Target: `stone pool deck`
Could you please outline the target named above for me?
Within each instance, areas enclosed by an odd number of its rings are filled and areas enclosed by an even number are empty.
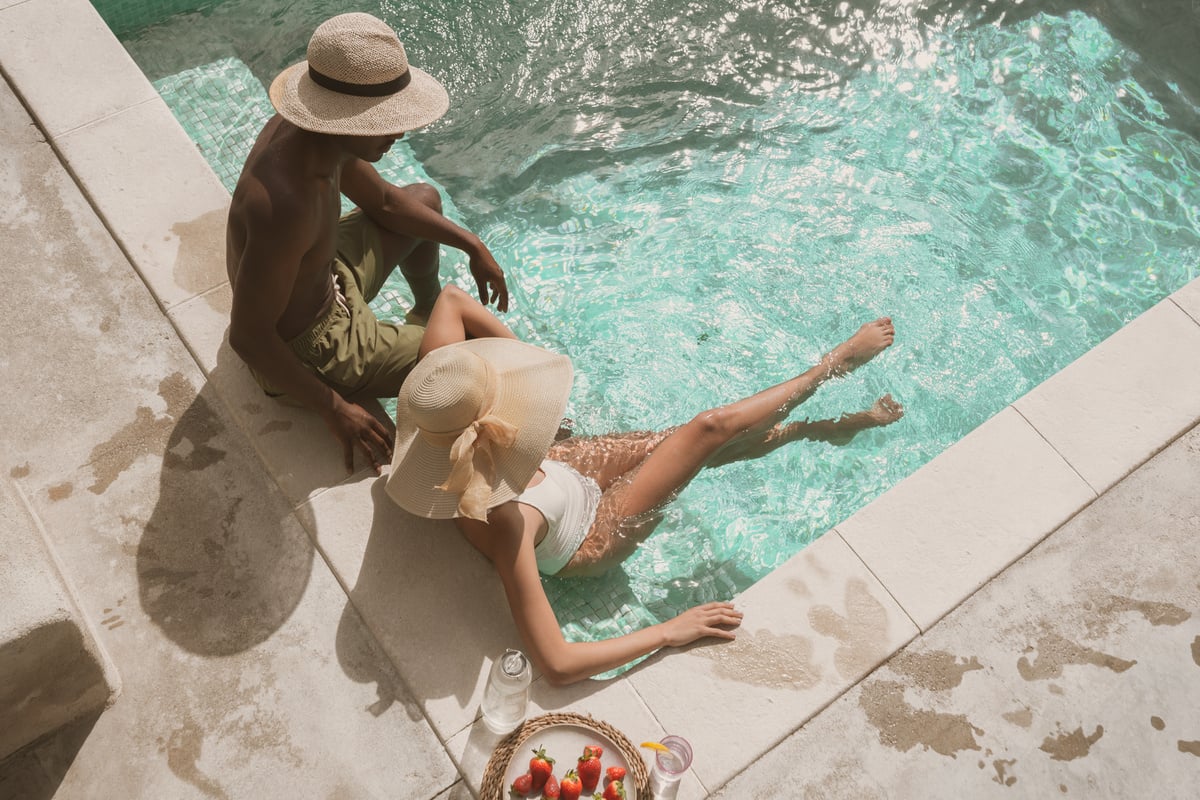
[[[229,299],[222,263],[225,192],[144,78],[85,0],[0,0],[0,182],[10,200],[0,214],[0,247],[29,268],[7,271],[14,317],[0,357],[8,398],[0,414],[6,494],[22,498],[60,564],[85,621],[118,674],[121,691],[110,706],[0,761],[0,798],[335,797],[468,798],[475,793],[494,739],[474,719],[489,660],[517,640],[498,585],[481,559],[445,526],[418,522],[390,505],[369,473],[344,476],[330,437],[310,414],[262,399],[223,339]],[[698,755],[680,797],[1192,797],[1200,775],[1200,352],[1200,282],[1191,283],[1000,414],[741,596],[747,620],[737,642],[655,657],[617,681],[556,689],[534,682],[537,708],[591,713],[640,741],[670,731],[689,737]]]

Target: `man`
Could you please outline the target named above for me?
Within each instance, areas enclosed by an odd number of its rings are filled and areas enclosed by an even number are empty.
[[[438,190],[424,184],[397,187],[383,180],[373,166],[405,132],[434,122],[448,110],[448,94],[434,78],[408,64],[405,50],[390,26],[368,14],[348,13],[325,21],[312,35],[305,60],[280,73],[269,89],[276,114],[257,137],[234,191],[227,225],[227,267],[233,295],[229,341],[268,396],[288,395],[320,414],[342,446],[348,470],[358,447],[377,471],[391,456],[391,432],[355,400],[395,396],[416,359],[425,324],[441,291],[437,259],[442,243],[466,252],[482,303],[495,302],[500,312],[508,309],[508,292],[503,272],[480,239],[444,217]],[[402,326],[379,321],[367,305],[397,265],[413,290],[414,305]],[[341,193],[358,208],[339,220]],[[474,300],[455,292],[455,307]]]

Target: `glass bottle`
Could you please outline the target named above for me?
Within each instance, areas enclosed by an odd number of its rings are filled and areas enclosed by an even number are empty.
[[[504,734],[513,730],[525,719],[531,675],[529,661],[520,650],[509,649],[493,663],[482,701],[482,714],[484,723],[493,733]]]
[[[681,736],[667,735],[660,742],[668,748],[667,752],[657,752],[650,776],[650,787],[652,800],[672,800],[676,797],[683,774],[688,770],[692,761],[692,750],[690,744]]]

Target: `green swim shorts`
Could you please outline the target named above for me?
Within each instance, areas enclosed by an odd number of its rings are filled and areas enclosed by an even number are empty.
[[[378,294],[390,271],[382,262],[382,241],[379,229],[361,210],[356,209],[339,220],[336,254],[332,268],[344,299],[336,298],[327,312],[306,331],[287,343],[305,365],[344,397],[361,399],[397,396],[404,379],[416,361],[424,327],[412,324],[397,325],[379,320],[367,304]],[[251,369],[257,382],[269,396],[278,397],[282,394]]]

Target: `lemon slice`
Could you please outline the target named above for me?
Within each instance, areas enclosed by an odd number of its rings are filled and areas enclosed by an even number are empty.
[[[661,752],[670,752],[668,747],[658,742],[650,741],[642,742],[640,746],[646,748]]]

